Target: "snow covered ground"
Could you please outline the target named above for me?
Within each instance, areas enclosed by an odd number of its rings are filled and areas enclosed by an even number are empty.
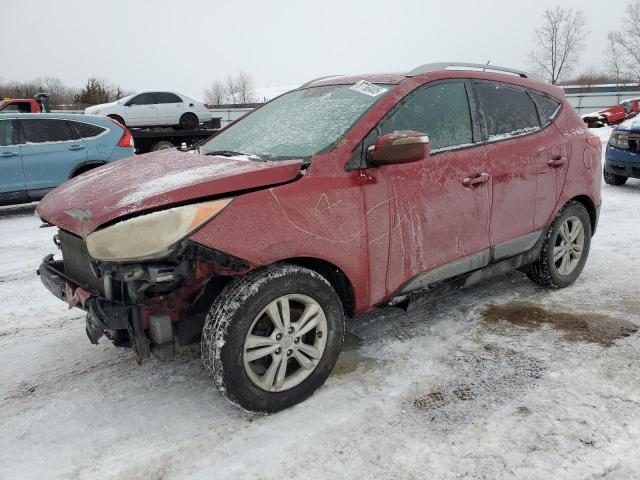
[[[38,229],[32,206],[0,208],[0,478],[154,479],[193,478],[370,478],[375,479],[436,478],[615,479],[638,478],[640,466],[640,334],[634,332],[640,323],[638,283],[640,268],[640,181],[632,180],[624,187],[603,186],[603,210],[587,267],[574,287],[548,293],[515,272],[407,313],[391,307],[349,324],[350,335],[336,370],[325,386],[307,401],[287,411],[269,416],[247,414],[226,403],[213,387],[201,365],[197,348],[184,349],[172,364],[150,360],[138,366],[130,353],[103,341],[97,347],[88,343],[80,310],[69,310],[42,287],[34,272],[41,258],[52,250],[52,229]],[[604,139],[610,131],[598,130]]]

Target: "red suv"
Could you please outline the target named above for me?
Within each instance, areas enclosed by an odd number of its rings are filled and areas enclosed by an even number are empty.
[[[339,356],[344,334],[344,319],[387,304],[405,305],[415,295],[434,297],[503,272],[521,268],[534,281],[548,288],[566,287],[575,281],[585,265],[600,206],[601,142],[588,131],[559,88],[527,78],[521,71],[471,65],[429,64],[401,74],[326,77],[308,83],[269,102],[190,151],[164,150],[112,163],[71,180],[49,193],[36,210],[44,222],[59,227],[54,239],[62,257],[47,256],[38,270],[43,283],[56,297],[87,311],[86,331],[93,344],[104,334],[117,345],[131,347],[138,357],[171,357],[177,345],[201,341],[203,363],[217,386],[230,401],[252,411],[276,412],[303,400],[324,383]]]

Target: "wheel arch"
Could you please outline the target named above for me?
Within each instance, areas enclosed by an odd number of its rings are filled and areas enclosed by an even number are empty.
[[[102,161],[87,161],[80,164],[76,165],[69,175],[69,179],[74,178],[74,177],[92,169],[105,165],[108,162]]]
[[[123,116],[115,113],[110,113],[112,114],[107,114],[106,117],[119,122],[122,126],[126,126],[125,121]]]
[[[332,285],[339,297],[343,307],[346,316],[353,317],[355,313],[355,294],[353,286],[349,278],[340,268],[328,261],[311,257],[295,257],[281,260],[277,263],[287,263],[310,269],[323,276]]]
[[[585,195],[579,195],[570,199],[569,201],[574,201],[579,203],[583,205],[587,211],[589,215],[590,219],[592,236],[594,236],[598,221],[598,216],[597,209],[593,201],[589,196]]]
[[[185,117],[186,116],[191,116],[195,117],[199,122],[199,118],[198,116],[195,112],[191,110],[187,110],[180,115],[179,119],[181,119]]]

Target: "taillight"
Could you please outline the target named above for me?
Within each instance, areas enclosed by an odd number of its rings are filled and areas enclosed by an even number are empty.
[[[587,139],[587,143],[598,150],[602,150],[602,142],[598,136],[589,136]]]
[[[124,130],[123,134],[119,142],[118,141],[118,146],[123,147],[129,147],[133,148],[134,147],[134,143],[133,138],[130,132],[126,127],[122,127]]]
[[[210,107],[208,103],[204,103],[204,105],[203,105],[205,109],[209,109]]]
[[[134,141],[132,136],[128,128],[123,125],[119,122],[110,117],[106,117],[123,130],[123,133],[117,145],[121,147],[132,148],[134,147]]]

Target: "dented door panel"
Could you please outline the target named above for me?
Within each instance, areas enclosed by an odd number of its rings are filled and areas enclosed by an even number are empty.
[[[490,170],[484,147],[480,145],[475,147],[440,153],[420,162],[383,168],[386,179],[390,186],[393,200],[390,205],[392,217],[387,282],[387,290],[390,295],[410,279],[423,272],[488,248],[489,244],[489,224],[491,204],[491,189]],[[489,181],[469,186],[464,185],[465,179],[477,177],[483,173],[489,175]]]

